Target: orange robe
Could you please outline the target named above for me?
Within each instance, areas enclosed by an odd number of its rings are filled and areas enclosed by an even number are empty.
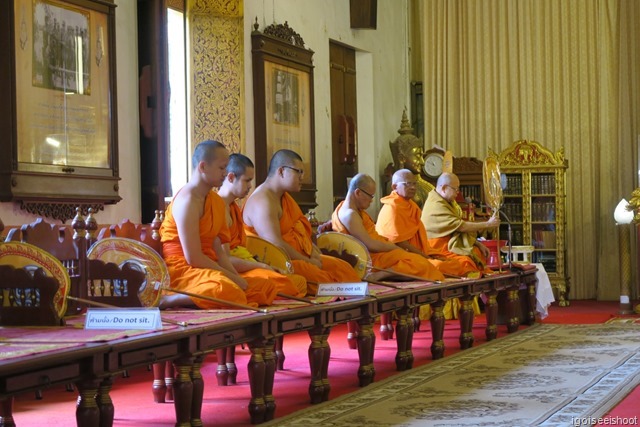
[[[177,290],[182,290],[205,296],[209,296],[227,301],[255,306],[262,305],[269,305],[276,298],[276,286],[267,279],[258,278],[250,281],[247,289],[243,290],[221,271],[215,269],[192,267],[186,260],[179,237],[175,220],[172,215],[172,202],[166,210],[165,217],[160,229],[161,239],[163,246],[163,255],[169,271],[171,287]],[[213,191],[206,196],[203,214],[198,223],[202,252],[212,260],[217,261],[217,255],[213,248],[214,239],[218,236],[223,244],[229,242],[229,230],[226,224],[225,215],[225,201]],[[199,298],[191,298],[198,307],[206,309],[222,307],[222,305]]]
[[[427,280],[444,280],[443,274],[439,271],[426,259],[420,255],[405,251],[399,248],[390,251],[382,252],[370,252],[373,266],[385,269],[392,269],[397,272],[421,277]],[[378,234],[375,229],[375,223],[365,210],[361,210],[359,213],[362,219],[364,227],[369,235],[374,239],[381,241],[388,242],[388,239]],[[344,202],[341,202],[332,214],[332,224],[333,230],[346,234],[350,234],[338,217],[338,213]]]
[[[268,279],[275,285],[277,291],[286,294],[298,297],[304,297],[307,292],[307,288],[306,279],[302,276],[296,274],[288,275],[281,274],[275,271],[262,268],[256,268],[239,274],[249,282],[256,277]],[[242,259],[256,262],[252,255],[246,248],[246,234],[244,230],[242,214],[241,210],[237,203],[233,202],[229,207],[230,215],[232,219],[232,223],[229,227],[230,235],[230,247],[232,255]]]
[[[382,205],[376,224],[375,231],[393,243],[397,243],[407,241],[427,256],[446,257],[445,253],[434,250],[429,243],[425,227],[421,220],[422,211],[414,201],[404,198],[394,191],[388,196],[381,198]],[[474,263],[470,269],[468,262],[468,258],[463,256],[457,256],[445,261],[434,259],[429,260],[441,273],[457,276],[464,276],[468,273],[478,271]]]
[[[426,229],[430,246],[435,250],[441,253],[446,257],[458,260],[466,271],[485,271],[486,259],[474,244],[476,240],[476,233],[462,232],[456,231],[464,223],[456,208],[433,189],[429,194],[422,211],[421,219]],[[489,268],[486,272],[492,272]]]
[[[360,278],[352,266],[345,261],[331,256],[321,255],[322,265],[321,269],[307,261],[301,260],[291,260],[295,273],[304,276],[307,280],[308,294],[315,295],[317,291],[317,284],[322,283],[349,282],[360,282]],[[279,222],[283,240],[303,255],[311,256],[313,245],[311,237],[311,225],[295,201],[289,194],[285,193],[281,198],[282,214]],[[249,234],[258,236],[254,228],[245,225],[245,230]]]

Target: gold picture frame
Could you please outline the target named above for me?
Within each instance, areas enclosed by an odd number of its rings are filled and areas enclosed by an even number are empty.
[[[253,62],[256,165],[256,180],[259,185],[267,176],[268,163],[275,152],[281,149],[290,149],[302,156],[305,173],[302,182],[302,191],[292,195],[304,211],[316,206],[315,198],[316,186],[313,93],[313,51],[304,48],[304,40],[286,24],[269,26],[262,32],[258,31],[256,25],[252,35],[252,46]]]

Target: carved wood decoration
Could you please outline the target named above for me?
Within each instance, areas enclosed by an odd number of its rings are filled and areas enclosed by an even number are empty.
[[[186,2],[189,33],[188,46],[190,60],[188,73],[191,79],[190,85],[191,109],[191,152],[199,142],[208,139],[220,140],[231,152],[244,152],[244,47],[243,8],[241,0],[210,1],[198,0],[190,0]]]
[[[315,199],[316,187],[313,76],[313,51],[306,48],[302,37],[287,24],[272,24],[260,32],[257,17],[252,34],[253,85],[254,92],[256,183],[260,184],[265,180],[270,159],[277,150],[287,148],[296,152],[302,157],[305,174],[302,179],[302,190],[292,195],[304,212],[317,206]]]
[[[20,201],[20,208],[34,215],[59,220],[63,223],[75,217],[78,209],[79,209],[82,215],[87,215],[90,209],[92,209],[94,213],[105,209],[103,204],[85,204],[63,203],[54,203],[48,202],[46,203],[38,202]]]

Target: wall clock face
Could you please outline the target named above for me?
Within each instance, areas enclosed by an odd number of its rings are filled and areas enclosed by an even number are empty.
[[[442,155],[438,153],[430,153],[425,157],[425,161],[423,169],[426,175],[432,178],[437,178],[442,174],[443,168],[443,163],[444,159]]]

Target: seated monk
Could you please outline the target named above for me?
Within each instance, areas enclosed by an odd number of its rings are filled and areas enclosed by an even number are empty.
[[[419,254],[406,251],[379,234],[375,231],[375,223],[365,210],[369,207],[373,199],[376,188],[376,183],[370,176],[363,174],[358,174],[351,180],[345,200],[338,205],[332,215],[332,226],[333,230],[354,236],[362,242],[369,250],[372,260],[373,267],[384,269],[391,269],[399,275],[406,274],[423,278],[427,280],[444,280],[444,276],[430,261]],[[385,274],[370,273],[369,278],[378,278],[395,275],[389,272]]]
[[[459,191],[460,182],[457,176],[451,173],[443,173],[438,179],[436,188],[429,193],[422,212],[422,221],[426,229],[429,243],[432,248],[447,257],[458,260],[464,267],[465,271],[492,272],[486,268],[486,260],[489,255],[489,249],[476,239],[478,231],[499,226],[499,218],[494,215],[486,222],[472,222],[463,220],[460,212],[453,203]]]
[[[347,282],[359,282],[360,278],[350,264],[343,260],[322,254],[311,238],[312,232],[311,225],[289,192],[300,191],[304,172],[302,159],[296,152],[284,149],[276,152],[270,161],[267,178],[250,196],[244,206],[243,215],[246,233],[261,237],[282,248],[291,258],[295,273],[304,276],[307,280],[307,290],[310,295],[316,295],[318,283]]]
[[[256,278],[247,280],[239,275],[229,260],[223,244],[229,242],[229,231],[225,218],[226,206],[224,200],[213,191],[213,187],[220,186],[225,178],[229,154],[226,148],[217,141],[203,141],[195,148],[192,161],[193,171],[188,183],[177,192],[167,209],[160,231],[164,258],[168,268],[172,288],[236,303],[247,304],[254,306],[271,304],[277,293],[275,285],[267,278]],[[221,305],[203,299],[193,298],[178,294],[173,294],[163,297],[161,308],[177,305],[194,304],[201,308],[217,308]]]
[[[392,193],[388,196],[381,198],[382,205],[376,224],[376,232],[407,251],[421,255],[430,260],[443,274],[451,276],[467,276],[478,277],[476,265],[469,266],[467,257],[463,256],[451,257],[447,259],[445,254],[435,250],[429,244],[425,227],[421,220],[422,211],[418,205],[412,200],[415,195],[417,186],[415,175],[409,169],[401,169],[394,173],[392,179]]]
[[[230,156],[225,179],[217,194],[226,202],[226,221],[230,231],[230,242],[224,246],[230,256],[230,260],[235,269],[248,281],[253,277],[266,278],[274,283],[278,292],[297,297],[304,297],[307,293],[306,279],[302,276],[294,274],[286,275],[276,272],[271,266],[257,261],[246,248],[246,237],[241,209],[236,200],[246,197],[251,189],[251,184],[254,178],[255,170],[253,162],[247,157],[241,154],[235,153]]]

